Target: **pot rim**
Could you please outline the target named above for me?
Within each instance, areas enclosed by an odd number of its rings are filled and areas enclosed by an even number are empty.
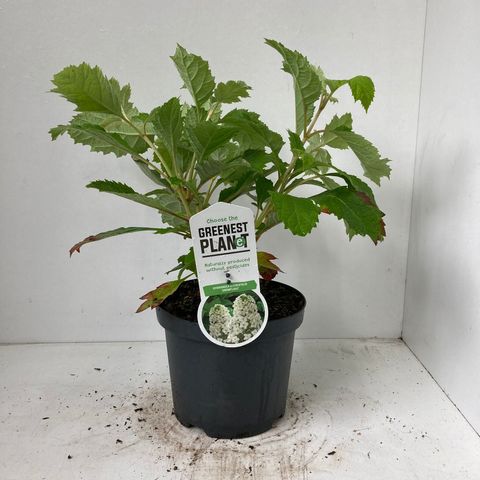
[[[176,316],[164,309],[160,306],[156,307],[156,313],[157,319],[161,326],[168,332],[191,340],[209,344],[218,348],[226,348],[214,344],[203,335],[197,322]],[[265,329],[257,339],[248,345],[241,347],[243,349],[256,344],[262,343],[280,335],[288,334],[295,330],[301,325],[305,308],[307,303],[304,295],[297,289],[285,283],[271,280],[270,282],[287,286],[302,296],[302,307],[296,312],[288,316],[272,320],[268,320]],[[228,349],[234,351],[235,349]]]

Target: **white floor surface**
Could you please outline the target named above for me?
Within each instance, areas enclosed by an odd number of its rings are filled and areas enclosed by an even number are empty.
[[[266,480],[322,480],[326,479],[357,480],[480,480],[480,439],[466,421],[404,344],[400,341],[364,340],[302,340],[296,342],[291,374],[287,413],[272,430],[260,436],[239,440],[215,440],[204,435],[201,430],[183,428],[173,417],[165,343],[64,344],[0,346],[0,479],[5,480],[128,480],[146,479],[219,480],[249,479]]]

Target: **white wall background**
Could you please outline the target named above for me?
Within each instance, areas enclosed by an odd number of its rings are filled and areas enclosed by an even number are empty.
[[[480,232],[480,90],[480,32],[478,25],[480,18],[480,3],[474,0],[458,2],[435,0],[428,3],[417,155],[405,308],[404,339],[464,414],[480,432]]]
[[[301,51],[333,77],[341,78],[363,73],[372,76],[377,85],[376,99],[367,117],[347,94],[341,109],[355,113],[357,131],[372,139],[384,155],[392,159],[393,174],[377,197],[387,216],[387,241],[375,248],[368,239],[358,238],[349,243],[341,223],[327,217],[321,220],[319,228],[308,238],[294,239],[280,227],[259,246],[276,254],[285,273],[282,280],[304,291],[309,303],[301,337],[399,337],[401,329],[424,26],[425,4],[416,0],[362,1],[219,1],[50,1],[0,1],[1,78],[0,151],[2,168],[0,175],[1,224],[0,247],[0,342],[135,340],[162,338],[162,332],[151,313],[134,315],[139,296],[164,280],[164,273],[187,247],[173,237],[135,234],[86,246],[80,255],[68,259],[67,248],[87,235],[119,226],[156,224],[158,216],[146,208],[115,197],[83,189],[90,180],[102,178],[120,179],[144,191],[150,186],[129,160],[93,154],[66,138],[52,144],[47,129],[70,118],[71,106],[48,92],[52,75],[68,64],[84,61],[101,65],[105,72],[131,84],[138,108],[148,110],[177,94],[180,82],[170,58],[177,42],[208,59],[217,80],[243,79],[255,89],[246,106],[258,111],[272,128],[285,134],[293,119],[293,98],[290,78],[281,71],[279,55],[263,44],[263,37],[273,37]]]

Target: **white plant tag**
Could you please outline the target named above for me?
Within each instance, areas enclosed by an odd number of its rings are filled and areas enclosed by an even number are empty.
[[[253,341],[263,332],[268,319],[268,306],[260,291],[253,212],[248,208],[222,202],[219,202],[190,217],[190,224],[201,299],[197,315],[199,326],[204,335],[215,344],[227,347],[240,347]]]

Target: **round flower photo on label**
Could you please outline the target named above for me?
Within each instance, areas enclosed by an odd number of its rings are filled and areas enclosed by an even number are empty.
[[[202,330],[210,339],[216,343],[228,346],[238,346],[242,344],[248,343],[258,336],[263,329],[266,317],[266,306],[263,299],[254,291],[247,291],[241,293],[213,296],[207,298],[201,311],[201,324]]]

